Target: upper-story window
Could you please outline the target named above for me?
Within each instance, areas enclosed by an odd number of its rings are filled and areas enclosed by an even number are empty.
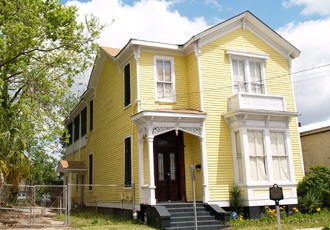
[[[82,110],[81,115],[81,137],[82,137],[86,134],[87,130],[87,107],[86,107]]]
[[[130,64],[127,64],[124,68],[124,105],[125,107],[131,104],[131,88],[130,71]]]
[[[227,52],[230,56],[232,75],[233,85],[233,89],[234,93],[241,92],[246,93],[265,94],[265,81],[264,60],[269,56],[264,54],[259,54],[247,53],[235,51],[227,50]]]
[[[94,123],[93,121],[94,117],[93,119],[94,109],[93,100],[90,101],[89,113],[90,117],[89,115],[89,122],[90,120],[89,125],[90,131],[92,131],[94,126],[93,123]]]
[[[68,145],[71,145],[73,141],[73,124],[71,121],[68,125],[67,129],[68,127],[68,131],[69,135]]]
[[[74,119],[74,128],[73,135],[74,133],[73,137],[74,135],[74,141],[77,141],[79,138],[79,131],[80,127],[79,129],[80,123],[80,115],[78,114]]]
[[[156,77],[155,75],[156,85],[156,100],[159,101],[165,101],[174,102],[175,100],[175,85],[174,62],[173,58],[165,57],[156,57],[155,60],[155,71]]]

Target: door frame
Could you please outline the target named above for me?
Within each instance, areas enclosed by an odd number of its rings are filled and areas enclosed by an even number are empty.
[[[154,137],[154,177],[156,189],[155,194],[156,192],[156,200],[158,197],[158,186],[157,188],[158,182],[158,171],[157,164],[158,166],[157,160],[158,160],[157,156],[158,152],[162,152],[162,149],[167,152],[170,151],[175,151],[176,153],[176,162],[177,170],[176,170],[178,174],[176,176],[178,188],[178,196],[176,201],[187,201],[186,196],[186,184],[185,175],[184,152],[184,145],[183,132],[181,131],[176,132],[174,130],[167,132]],[[162,136],[167,136],[175,139],[175,143],[176,144],[167,146],[165,145],[157,145],[157,139],[161,137]]]

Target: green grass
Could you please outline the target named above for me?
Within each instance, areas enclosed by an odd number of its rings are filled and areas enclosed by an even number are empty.
[[[136,221],[132,221],[121,219],[120,218],[102,214],[89,212],[84,211],[84,212],[71,213],[70,220],[71,226],[80,229],[102,230],[111,229],[129,229],[136,230],[140,229],[145,230],[150,229],[148,230],[155,229],[145,225],[140,222]],[[286,216],[281,219],[281,230],[289,230],[305,228],[330,227],[330,211],[322,210],[321,212],[313,214],[305,214],[297,213],[292,216]],[[230,224],[232,229],[240,229],[245,230],[250,229],[269,230],[273,230],[277,228],[276,221],[276,217],[269,215],[265,215],[259,219],[249,220],[251,219],[243,220],[232,220],[227,224]],[[58,219],[64,220],[66,218],[63,216],[58,216]]]
[[[136,221],[132,221],[123,219],[109,215],[84,211],[84,212],[71,213],[70,218],[70,225],[73,227],[80,229],[93,229],[97,230],[114,229],[129,229],[136,230],[140,229],[145,230],[150,229],[148,230],[155,229],[141,223],[141,222]],[[62,216],[58,216],[58,219],[65,220],[65,218],[62,214]]]
[[[324,210],[319,213],[309,214],[305,214],[297,213],[292,216],[286,216],[281,219],[281,230],[289,230],[305,228],[309,228],[330,227],[330,211]],[[249,220],[250,219],[244,220],[231,220],[229,223],[233,229],[240,229],[244,230],[251,229],[261,229],[266,230],[270,229],[274,230],[277,226],[276,221],[276,217],[264,216],[259,219]]]

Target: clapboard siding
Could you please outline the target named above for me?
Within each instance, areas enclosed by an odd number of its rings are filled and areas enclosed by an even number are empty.
[[[204,108],[208,115],[206,122],[206,131],[208,160],[210,195],[210,200],[229,200],[228,190],[228,186],[234,182],[234,174],[230,130],[228,126],[221,115],[228,111],[227,98],[233,94],[232,87],[232,83],[229,58],[226,54],[227,49],[264,54],[268,54],[270,58],[266,59],[265,70],[267,94],[272,95],[280,95],[285,97],[287,109],[289,111],[295,111],[292,91],[292,87],[289,73],[290,69],[288,60],[259,38],[248,30],[238,29],[202,47],[201,52],[202,74],[204,101]],[[293,156],[296,177],[299,181],[302,176],[302,171],[299,146],[299,140],[297,134],[296,119],[293,119],[290,125],[291,145]]]

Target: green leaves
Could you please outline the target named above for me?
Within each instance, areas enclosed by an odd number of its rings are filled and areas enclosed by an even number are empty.
[[[11,128],[20,130],[21,138],[25,140],[26,145],[21,145],[13,151],[25,154],[36,141],[44,136],[56,140],[63,131],[62,121],[67,114],[67,97],[75,98],[70,89],[77,75],[83,74],[93,63],[97,50],[95,41],[98,37],[103,26],[99,25],[97,20],[93,17],[86,18],[85,23],[77,22],[76,8],[61,5],[57,0],[0,0],[0,107],[0,125],[0,135],[10,132]],[[14,149],[15,143],[8,143],[0,147],[0,156],[4,156]],[[13,138],[5,141],[14,141]]]

